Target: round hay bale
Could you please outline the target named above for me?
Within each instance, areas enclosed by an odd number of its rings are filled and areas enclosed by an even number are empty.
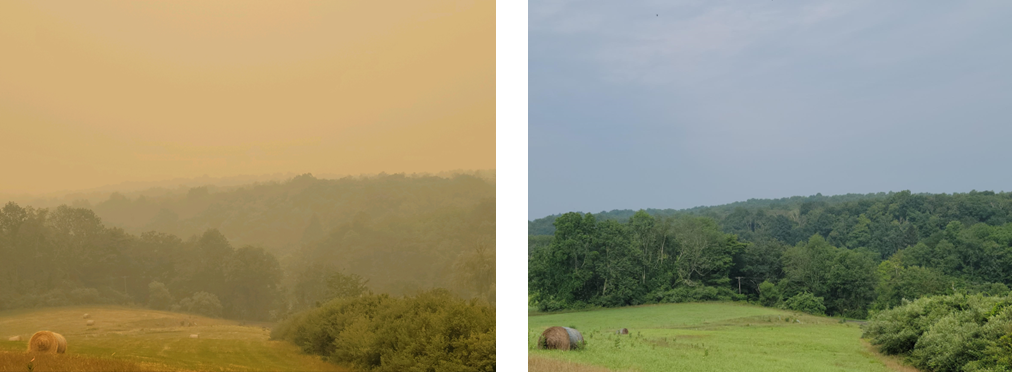
[[[15,336],[13,336],[8,339],[10,341],[22,341],[22,337],[19,335]]]
[[[566,327],[562,327],[566,330],[570,340],[570,350],[578,349],[584,346],[584,340],[581,333],[577,329]]]
[[[575,350],[583,346],[584,341],[581,333],[574,328],[554,326],[545,330],[540,337],[537,345],[539,349]]]
[[[551,327],[545,330],[539,338],[537,345],[539,349],[550,349],[569,350],[569,339],[568,334],[563,327],[554,326],[556,327]]]
[[[67,341],[65,337],[58,333],[54,333],[54,334],[58,339],[58,344],[57,353],[61,354],[66,352],[67,346]]]
[[[83,319],[89,319],[91,317],[90,314],[86,313],[83,315]]]
[[[192,334],[191,333],[190,338],[196,339],[200,336],[197,334]]]
[[[57,353],[61,354],[65,352],[67,347],[67,341],[61,334],[48,331],[38,331],[30,338],[28,348],[29,352],[50,353]]]
[[[87,320],[87,323],[86,321],[87,326],[93,326],[94,324],[94,320]]]
[[[624,335],[625,334],[629,334],[629,332],[627,328],[622,328],[618,330],[617,329],[616,334]]]

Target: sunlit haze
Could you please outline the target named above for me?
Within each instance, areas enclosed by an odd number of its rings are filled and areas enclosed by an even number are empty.
[[[0,156],[6,158],[0,193],[41,193],[84,189],[125,182],[147,182],[177,178],[306,172],[338,174],[437,172],[456,169],[490,169],[495,167],[495,2],[428,1],[370,2],[184,1],[162,2],[1,1],[0,8]]]

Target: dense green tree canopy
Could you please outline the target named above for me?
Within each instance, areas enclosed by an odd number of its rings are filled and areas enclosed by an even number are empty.
[[[915,194],[904,192],[858,195],[796,197],[773,200],[753,200],[721,206],[676,210],[613,211],[596,214],[567,213],[529,222],[529,285],[532,301],[545,310],[591,304],[613,306],[653,302],[735,298],[739,291],[746,298],[771,306],[819,302],[829,314],[862,317],[875,310],[887,309],[922,296],[953,293],[993,293],[1012,285],[1012,193],[975,192],[960,194]]]

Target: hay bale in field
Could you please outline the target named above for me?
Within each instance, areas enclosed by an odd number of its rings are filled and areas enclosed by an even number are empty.
[[[581,333],[575,329],[567,327],[557,327],[551,327],[545,330],[540,337],[537,345],[539,349],[574,350],[583,347],[584,341]]]
[[[545,330],[539,338],[537,345],[539,349],[550,349],[569,350],[569,339],[568,334],[563,327],[551,327]]]
[[[38,331],[30,338],[28,348],[29,352],[52,353],[57,353],[61,354],[65,352],[67,347],[67,341],[61,334],[48,331]]]
[[[10,341],[22,341],[22,337],[19,335],[15,336],[13,336],[8,339]]]
[[[573,328],[563,327],[566,330],[570,340],[570,349],[576,349],[584,347],[584,340],[581,333],[577,330]]]
[[[87,320],[86,325],[89,326],[93,326],[94,324],[94,320]]]
[[[89,319],[91,317],[90,314],[86,313],[83,315],[83,319]]]
[[[616,334],[622,335],[629,334],[629,332],[627,328],[622,328],[618,330],[617,329]]]
[[[199,337],[198,334],[192,334],[191,333],[190,338],[197,339]]]

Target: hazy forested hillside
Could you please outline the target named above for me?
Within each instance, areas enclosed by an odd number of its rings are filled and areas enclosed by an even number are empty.
[[[217,229],[236,244],[256,244],[275,252],[284,252],[320,236],[331,228],[350,221],[361,212],[375,218],[416,216],[442,209],[470,207],[484,199],[494,197],[494,185],[475,176],[464,175],[453,177],[386,175],[368,177],[333,179],[318,179],[306,173],[284,182],[265,182],[230,188],[194,187],[183,192],[141,195],[132,198],[114,192],[105,201],[75,205],[92,209],[107,225],[120,227],[128,232],[137,233],[151,230],[187,236],[212,228]]]
[[[359,286],[377,293],[412,294],[430,288],[448,288],[457,295],[494,301],[495,257],[495,187],[488,179],[466,174],[448,177],[391,175],[325,180],[306,174],[284,182],[261,183],[226,190],[198,187],[184,193],[130,198],[117,193],[99,204],[40,208],[9,202],[0,211],[0,308],[47,306],[92,303],[134,303],[157,308],[172,308],[234,318],[267,319],[308,308],[344,293],[342,288]]]

